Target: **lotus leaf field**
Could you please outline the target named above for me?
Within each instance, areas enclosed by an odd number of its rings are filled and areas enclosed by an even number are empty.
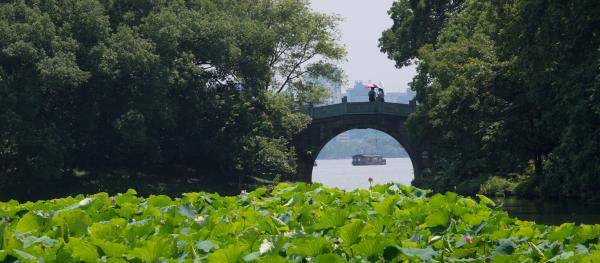
[[[435,194],[414,187],[391,184],[374,186],[367,190],[346,191],[326,188],[318,184],[308,185],[283,183],[270,190],[264,188],[230,197],[204,193],[188,193],[176,199],[161,195],[141,198],[132,190],[112,197],[105,193],[20,204],[15,201],[0,203],[0,262],[264,262],[536,262],[600,262],[600,225],[575,225],[547,226],[511,218],[492,201],[482,196],[477,201],[451,193]]]

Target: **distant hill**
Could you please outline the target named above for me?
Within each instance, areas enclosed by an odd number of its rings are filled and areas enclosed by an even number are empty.
[[[387,158],[399,158],[408,157],[408,155],[402,146],[393,138],[387,134],[377,130],[371,129],[357,129],[355,130],[351,130],[339,135],[326,144],[319,154],[317,159],[348,159],[357,154],[377,154],[382,155]]]

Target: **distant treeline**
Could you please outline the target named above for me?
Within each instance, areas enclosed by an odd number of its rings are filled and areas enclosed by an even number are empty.
[[[376,154],[384,156],[386,158],[401,158],[408,157],[408,155],[402,146],[392,137],[382,132],[376,130],[369,129],[365,130],[350,130],[343,139],[338,136],[326,144],[319,154],[317,159],[350,159],[353,155],[360,154]]]
[[[417,64],[417,74],[410,86],[417,92],[418,112],[409,119],[408,128],[422,142],[431,145],[434,168],[417,184],[442,191],[453,189],[464,192],[475,192],[483,181],[494,175],[518,181],[517,193],[541,196],[573,196],[591,199],[600,199],[600,71],[600,0],[560,1],[514,0],[510,1],[448,0],[434,1],[397,0],[389,12],[395,23],[380,38],[380,47],[400,67]]]

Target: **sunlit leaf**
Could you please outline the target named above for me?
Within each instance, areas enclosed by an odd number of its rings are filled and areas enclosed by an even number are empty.
[[[162,258],[166,259],[171,257],[174,252],[174,245],[173,240],[169,237],[157,237],[147,241],[142,245],[144,246],[134,248],[127,256],[128,259],[132,259],[136,258],[142,261],[147,263],[156,262]]]
[[[343,246],[344,245],[351,245],[357,242],[364,228],[365,224],[363,221],[359,220],[352,220],[351,222],[343,226],[339,229],[339,235],[342,241]]]
[[[437,211],[433,211],[426,217],[425,222],[429,227],[443,226],[447,226],[449,222],[449,214],[447,211],[441,210],[435,210]]]
[[[314,260],[315,263],[340,263],[347,262],[347,261],[337,254],[321,254],[323,255],[318,255]]]
[[[72,256],[77,259],[86,262],[97,262],[99,258],[99,255],[95,246],[88,243],[80,239],[76,238],[70,238],[67,246],[71,251]]]
[[[230,246],[225,248],[216,250],[216,251],[208,256],[208,262],[211,263],[237,263],[241,258],[242,260],[242,252],[245,250],[242,247]]]

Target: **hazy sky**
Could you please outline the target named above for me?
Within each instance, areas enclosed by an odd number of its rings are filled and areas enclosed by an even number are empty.
[[[343,67],[348,77],[349,85],[353,85],[355,80],[371,80],[375,82],[379,81],[383,82],[386,90],[391,91],[404,91],[415,74],[415,67],[399,69],[395,68],[393,61],[387,58],[387,56],[379,51],[378,42],[382,32],[391,26],[392,22],[387,13],[394,0],[311,0],[313,9],[317,11],[329,14],[335,14],[344,19],[341,25],[341,41],[346,47],[348,52],[347,57]]]

